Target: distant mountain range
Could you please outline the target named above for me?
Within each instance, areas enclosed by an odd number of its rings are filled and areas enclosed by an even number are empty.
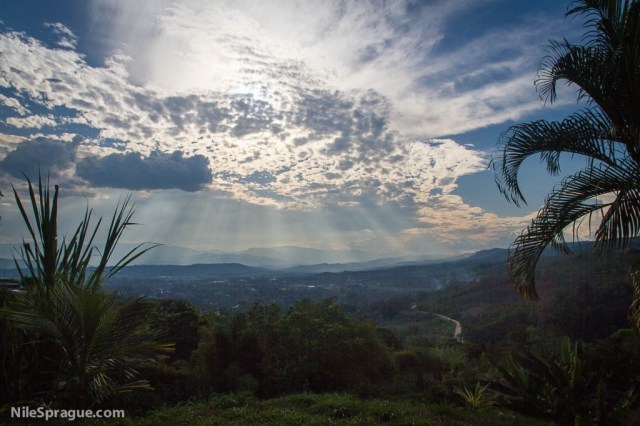
[[[372,255],[362,252],[333,251],[298,247],[257,248],[235,253],[207,252],[173,246],[159,246],[150,251],[137,262],[121,271],[119,276],[123,278],[158,277],[258,277],[370,271],[383,270],[392,270],[397,268],[447,264],[447,268],[472,264],[506,262],[508,254],[507,249],[498,248],[479,251],[472,254],[437,259],[400,257],[396,258],[366,259]],[[13,277],[17,276],[13,259],[7,249],[7,245],[0,245],[0,277]],[[589,250],[592,246],[591,242],[569,243],[570,250],[579,253]],[[122,244],[113,258],[118,258],[135,246],[134,244]],[[553,256],[558,253],[550,249],[545,252],[544,257]],[[631,249],[637,250],[640,245],[636,240]]]
[[[201,251],[178,246],[162,245],[149,251],[134,262],[135,265],[183,265],[206,264],[227,264],[232,263],[261,268],[280,269],[311,265],[326,265],[318,266],[319,272],[365,268],[384,267],[410,261],[423,260],[428,262],[434,258],[413,258],[407,257],[383,259],[378,259],[374,254],[353,250],[345,250],[337,251],[290,246],[269,248],[255,248],[233,253],[214,251]],[[137,244],[123,243],[117,247],[112,259],[118,259],[134,248]],[[0,258],[11,259],[14,253],[13,245],[5,244],[0,244]],[[350,264],[341,269],[343,265]],[[360,264],[356,266],[351,264]]]

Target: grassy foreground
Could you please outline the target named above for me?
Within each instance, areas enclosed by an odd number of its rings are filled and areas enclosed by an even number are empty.
[[[496,408],[480,411],[476,411],[452,405],[432,404],[403,400],[363,399],[347,394],[299,394],[267,400],[259,400],[244,394],[228,394],[215,397],[205,402],[195,402],[156,410],[142,417],[130,417],[122,421],[122,425],[149,425],[156,426],[160,424],[185,425],[330,425],[334,424],[355,425],[389,424],[399,425],[542,425],[546,423]]]

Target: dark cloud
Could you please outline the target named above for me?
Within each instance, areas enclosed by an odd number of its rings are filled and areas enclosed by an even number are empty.
[[[338,173],[327,172],[325,175],[326,179],[331,180],[335,180],[341,178],[342,175]]]
[[[276,181],[276,178],[272,174],[267,171],[254,171],[251,175],[238,179],[239,182],[250,183],[256,183],[262,185],[267,185]]]
[[[305,144],[309,142],[310,141],[309,138],[303,137],[297,137],[299,138],[294,138],[294,140],[293,141],[295,146],[300,146]]]
[[[111,154],[104,157],[86,157],[79,162],[76,167],[77,174],[94,186],[121,188],[133,190],[176,189],[192,192],[199,190],[212,181],[212,174],[208,166],[208,160],[203,155],[195,155],[191,157],[183,157],[182,151],[175,151],[171,153],[163,153],[155,151],[148,157],[143,157],[136,153],[116,154]]]
[[[351,114],[353,107],[353,101],[342,96],[340,92],[321,90],[313,90],[302,94],[301,98],[296,106],[297,110],[294,120],[294,124],[304,126],[313,132],[316,137],[320,137],[332,134],[337,131],[344,132],[349,132],[352,126]]]
[[[330,156],[348,155],[350,160],[357,160],[365,164],[374,163],[388,157],[394,151],[395,135],[389,128],[390,103],[388,99],[373,90],[369,90],[355,97],[348,93],[333,91],[314,90],[301,94],[300,101],[296,104],[297,110],[293,119],[294,124],[302,126],[311,132],[309,138],[301,138],[294,141],[295,145],[302,145],[309,139],[316,139],[336,134],[331,144],[322,152]]]
[[[182,132],[185,128],[186,125],[195,121],[195,116],[196,106],[198,102],[197,96],[193,95],[189,95],[187,96],[171,96],[165,100],[165,105],[169,114],[170,119],[176,127],[177,133]]]
[[[222,123],[230,117],[228,108],[222,107],[218,103],[211,101],[206,101],[198,103],[197,108],[198,125],[206,127],[211,133],[215,133],[224,130]]]
[[[349,159],[341,160],[337,167],[339,169],[337,170],[345,171],[350,169],[354,166],[354,162],[353,161]]]
[[[109,114],[104,117],[103,120],[104,123],[116,128],[121,129],[128,130],[131,126],[131,121],[114,114]]]
[[[1,170],[13,176],[22,178],[25,175],[33,179],[39,172],[55,174],[55,169],[60,170],[65,169],[71,166],[75,159],[77,146],[81,139],[77,138],[70,142],[66,142],[40,137],[35,139],[22,142],[0,162],[0,170]]]
[[[237,98],[231,102],[231,107],[235,114],[235,125],[232,129],[232,134],[237,137],[241,137],[252,133],[256,133],[266,129],[271,129],[273,121],[276,117],[275,111],[269,103],[259,100],[254,99],[250,96]]]

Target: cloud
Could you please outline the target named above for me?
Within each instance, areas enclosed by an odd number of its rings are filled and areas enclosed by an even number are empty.
[[[451,241],[455,234],[496,235],[485,231],[502,220],[459,200],[448,199],[462,176],[485,170],[487,159],[482,147],[458,144],[451,135],[516,118],[541,106],[535,97],[531,82],[540,51],[535,46],[547,39],[555,22],[522,22],[480,34],[474,40],[443,49],[451,32],[449,19],[479,2],[467,0],[441,2],[385,1],[362,2],[322,1],[156,1],[94,0],[91,40],[103,53],[102,61],[90,60],[78,48],[78,39],[68,27],[49,24],[61,42],[54,45],[18,32],[1,32],[0,99],[4,122],[0,124],[0,136],[13,133],[14,139],[0,137],[1,153],[7,152],[26,166],[27,152],[35,152],[33,147],[16,145],[17,135],[33,139],[33,133],[66,138],[74,132],[88,138],[71,153],[59,142],[41,149],[40,154],[54,153],[50,160],[68,176],[79,175],[89,191],[92,186],[147,190],[175,188],[187,191],[218,190],[217,194],[240,202],[306,212],[328,206],[381,205],[395,203],[409,207],[401,212],[410,217],[419,235]],[[486,223],[483,227],[459,228],[466,221]]]
[[[53,115],[42,116],[36,115],[24,117],[10,117],[6,119],[6,123],[11,126],[18,128],[30,128],[39,129],[45,126],[52,127],[58,125]]]
[[[51,29],[59,38],[57,42],[57,46],[64,48],[73,49],[77,47],[78,43],[78,38],[69,28],[64,25],[60,23],[45,23],[45,26]]]
[[[212,181],[212,174],[208,167],[208,161],[204,156],[198,155],[190,157],[184,157],[182,152],[174,151],[171,155],[153,151],[149,157],[143,157],[136,153],[112,154],[100,158],[88,156],[79,161],[76,167],[77,174],[94,186],[101,187],[123,188],[133,190],[180,189],[191,192],[200,190]]]
[[[28,109],[23,106],[18,100],[14,98],[10,98],[2,94],[0,94],[0,103],[6,107],[7,107],[17,112],[22,115],[28,113]]]
[[[488,244],[488,246],[495,245],[496,240],[504,244],[513,241],[514,236],[527,226],[535,216],[536,212],[530,213],[523,212],[522,216],[502,217],[486,211],[481,208],[467,205],[460,196],[448,194],[438,194],[430,198],[429,206],[420,206],[421,213],[417,222],[417,226],[403,231],[406,238],[414,238],[427,236],[449,246],[464,249],[464,244],[471,244],[476,247]]]
[[[80,139],[76,139],[72,142],[66,142],[59,140],[55,140],[43,137],[30,140],[26,140],[18,144],[14,150],[7,153],[0,163],[0,170],[1,170],[15,177],[22,178],[24,174],[32,179],[40,173],[45,174],[49,172],[55,173],[64,170],[72,165],[76,157],[76,151]]]
[[[128,68],[134,81],[174,92],[212,90],[233,93],[259,93],[263,87],[284,92],[292,86],[317,87],[319,82],[329,89],[343,91],[372,89],[389,99],[393,106],[390,118],[394,126],[408,133],[425,137],[437,137],[454,134],[519,117],[540,106],[531,83],[541,54],[540,46],[554,34],[564,35],[561,8],[556,19],[536,19],[535,15],[514,20],[513,24],[473,34],[473,26],[461,30],[476,36],[463,43],[448,44],[450,34],[462,31],[449,22],[459,15],[470,14],[475,8],[496,7],[492,1],[453,0],[446,2],[381,1],[361,2],[324,1],[320,2],[292,1],[287,2],[238,0],[175,2],[143,2],[140,8],[130,6],[128,1],[98,0],[93,18],[97,25],[105,27],[106,42],[113,50],[122,46],[133,59]]]
[[[51,49],[23,34],[10,32],[0,35],[0,45],[7,59],[0,66],[9,88],[39,108],[58,113],[57,123],[31,117],[8,117],[7,124],[26,127],[46,124],[58,133],[68,123],[77,123],[97,131],[96,140],[110,143],[84,144],[78,154],[77,173],[91,184],[145,189],[173,187],[164,177],[157,186],[143,179],[138,185],[130,180],[116,181],[119,177],[105,171],[104,163],[119,171],[126,162],[148,164],[160,158],[155,152],[182,152],[186,158],[205,158],[216,168],[218,189],[250,202],[292,208],[311,209],[319,204],[333,202],[337,193],[342,204],[357,201],[364,191],[372,190],[384,202],[414,196],[426,203],[434,185],[444,185],[443,192],[455,187],[456,177],[483,169],[484,155],[450,141],[435,143],[407,138],[394,128],[391,119],[394,106],[393,101],[374,89],[342,91],[329,89],[326,84],[310,78],[304,64],[262,58],[256,46],[248,53],[245,72],[254,76],[244,86],[245,93],[229,93],[210,90],[168,94],[160,88],[138,86],[131,83],[129,69],[131,58],[117,53],[106,59],[104,68],[87,65],[83,56],[72,50]],[[193,177],[193,184],[186,184],[179,177],[174,187],[198,190],[211,182],[207,173]],[[275,176],[258,187],[254,186],[256,170]],[[438,157],[438,167],[431,165],[429,160]],[[128,154],[113,153],[114,146]],[[370,190],[371,182],[379,182]]]

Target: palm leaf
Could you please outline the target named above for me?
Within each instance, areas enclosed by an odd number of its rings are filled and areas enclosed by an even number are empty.
[[[640,200],[637,196],[639,178],[638,171],[626,166],[626,162],[622,162],[619,167],[610,167],[604,165],[589,167],[566,179],[550,194],[536,217],[511,246],[509,257],[509,264],[512,281],[519,292],[527,297],[538,298],[535,288],[534,273],[538,261],[545,248],[550,245],[562,251],[569,252],[564,240],[564,230],[571,224],[576,223],[582,218],[592,219],[592,215],[597,212],[605,212],[600,226],[596,232],[596,237],[601,245],[618,243],[622,246],[626,245],[632,237],[637,236],[640,229],[636,215],[640,214]],[[606,194],[616,194],[615,201],[608,203],[600,202],[597,198]],[[630,187],[628,191],[620,192],[620,188]]]
[[[92,211],[87,208],[83,218],[68,240],[64,237],[62,243],[58,248],[57,232],[58,190],[56,185],[52,198],[50,193],[48,179],[45,185],[39,178],[37,193],[31,181],[27,177],[29,197],[31,206],[31,217],[27,212],[15,188],[12,187],[18,207],[29,232],[32,243],[23,242],[20,253],[28,271],[24,272],[14,256],[16,266],[23,280],[30,276],[48,289],[56,283],[56,274],[62,274],[67,281],[80,285],[97,286],[101,285],[104,279],[108,279],[158,244],[139,244],[120,258],[108,272],[107,268],[115,248],[127,227],[136,224],[131,220],[135,211],[128,195],[122,203],[118,203],[111,220],[104,245],[100,253],[97,266],[92,272],[88,273],[94,252],[99,250],[93,245],[103,219],[98,220],[95,226],[91,227]]]
[[[638,144],[638,129],[640,129],[640,38],[640,3],[636,1],[586,0],[573,1],[573,7],[569,10],[568,15],[582,14],[586,15],[585,27],[589,30],[585,35],[586,44],[582,46],[572,45],[565,40],[561,42],[551,42],[549,55],[544,58],[540,66],[536,82],[541,98],[553,102],[557,96],[556,87],[557,83],[562,80],[571,85],[575,84],[578,88],[578,100],[586,100],[597,105],[612,122],[612,131],[624,143],[636,162],[640,161],[640,150]]]
[[[127,196],[121,204],[119,203],[112,217],[109,227],[105,244],[101,254],[100,262],[88,281],[88,285],[98,285],[101,281],[103,276],[107,279],[111,277],[135,260],[150,250],[158,246],[158,244],[152,244],[144,247],[145,244],[140,244],[135,247],[118,260],[108,273],[106,271],[107,265],[113,253],[113,252],[126,228],[137,224],[131,221],[134,211],[134,206],[130,204],[130,196]]]
[[[58,361],[64,379],[60,386],[76,397],[88,394],[93,402],[99,402],[112,393],[140,386],[143,382],[132,382],[138,372],[131,366],[136,363],[165,357],[172,349],[173,345],[162,343],[160,331],[148,327],[149,302],[142,298],[129,301],[119,301],[116,296],[98,287],[74,285],[65,281],[60,281],[46,294],[29,292],[16,296],[17,300],[10,307],[0,310],[0,314],[8,320],[18,329],[35,333],[54,345],[60,355]],[[39,297],[47,297],[47,304],[39,303]]]
[[[521,166],[527,158],[537,154],[541,154],[541,161],[546,162],[548,173],[557,174],[560,170],[560,156],[562,152],[581,155],[588,158],[610,164],[615,164],[615,158],[620,155],[624,156],[624,148],[614,142],[610,133],[611,125],[607,118],[597,110],[589,109],[575,113],[561,122],[551,122],[543,120],[512,126],[500,136],[499,148],[503,153],[500,157],[494,157],[491,163],[496,175],[496,181],[500,190],[507,199],[518,205],[526,201],[519,187],[518,176]]]

